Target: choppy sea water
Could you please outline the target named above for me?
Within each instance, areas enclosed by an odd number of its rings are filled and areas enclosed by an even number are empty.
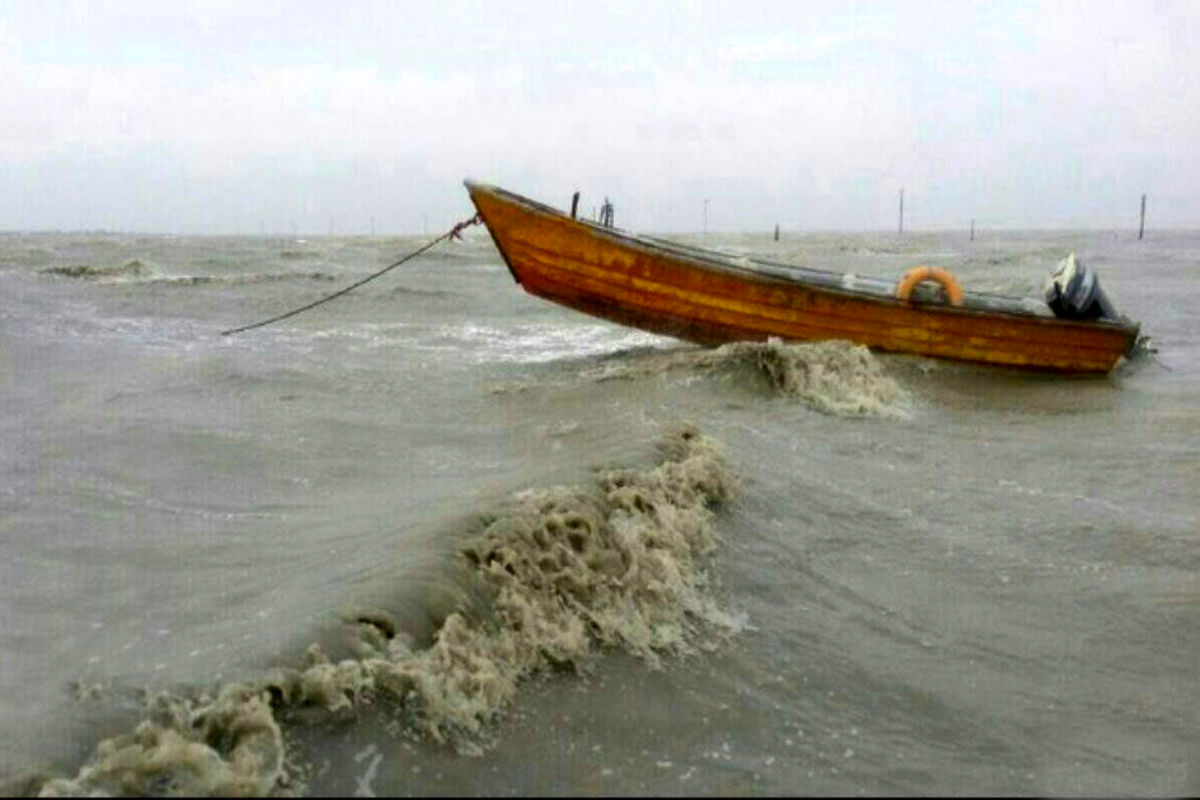
[[[7,234],[0,237],[0,768],[9,791],[369,794],[847,794],[1190,795],[1200,792],[1200,401],[1200,233],[1017,233],[962,235],[695,236],[691,243],[886,278],[922,262],[949,266],[966,288],[1036,296],[1047,272],[1071,249],[1096,270],[1117,309],[1141,322],[1160,352],[1099,379],[1067,379],[871,353],[848,345],[745,345],[709,351],[592,319],[522,294],[484,235],[445,245],[356,293],[274,326],[227,338],[218,332],[309,302],[417,247],[415,238],[189,238],[108,234]]]

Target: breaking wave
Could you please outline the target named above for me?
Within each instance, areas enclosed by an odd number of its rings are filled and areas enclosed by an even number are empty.
[[[254,795],[303,792],[303,768],[289,763],[283,728],[295,720],[353,715],[377,702],[387,702],[413,727],[468,754],[486,746],[488,728],[512,701],[522,680],[542,671],[583,671],[604,648],[619,648],[658,668],[664,657],[714,648],[739,625],[718,606],[705,564],[718,542],[712,509],[735,496],[737,483],[717,445],[688,425],[667,434],[659,444],[660,462],[651,469],[604,469],[590,486],[536,488],[515,495],[508,504],[478,519],[477,527],[457,549],[467,599],[445,618],[428,647],[417,648],[391,615],[381,611],[355,613],[346,619],[356,657],[333,663],[315,643],[302,667],[276,669],[252,682],[224,684],[214,690],[157,694],[148,704],[149,714],[131,733],[101,741],[89,763],[73,777],[40,782],[41,795],[117,794]],[[39,783],[26,777],[20,788],[39,790]]]
[[[204,285],[247,285],[288,281],[313,281],[332,282],[338,280],[339,276],[321,271],[303,272],[257,273],[229,275],[164,275],[158,268],[137,259],[118,266],[96,266],[84,265],[53,267],[41,270],[41,274],[100,282],[158,284],[189,286]]]
[[[584,374],[590,380],[628,379],[680,369],[743,374],[747,371],[759,377],[771,391],[800,400],[816,411],[835,416],[901,416],[908,395],[866,346],[838,340],[803,343],[787,343],[773,338],[766,342],[735,342],[713,349],[701,349],[647,354],[634,359],[605,365]]]
[[[155,277],[159,274],[156,268],[142,261],[135,259],[119,265],[105,266],[79,265],[52,267],[41,270],[43,274],[79,279],[107,281],[129,281],[142,280]]]
[[[149,282],[183,285],[248,285],[289,281],[302,281],[306,280],[326,282],[332,282],[338,280],[338,276],[328,273],[317,271],[301,273],[267,273],[223,276],[165,276],[153,279]]]

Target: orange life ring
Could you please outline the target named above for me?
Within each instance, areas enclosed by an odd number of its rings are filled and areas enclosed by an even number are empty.
[[[948,296],[950,304],[954,306],[961,306],[964,298],[963,290],[954,277],[948,271],[941,267],[919,266],[905,273],[897,284],[895,291],[895,297],[902,300],[909,300],[914,289],[919,284],[928,280],[936,281],[944,288]]]

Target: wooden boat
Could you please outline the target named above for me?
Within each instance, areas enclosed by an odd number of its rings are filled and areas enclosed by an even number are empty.
[[[1043,301],[959,291],[957,306],[918,292],[904,300],[897,296],[895,282],[730,256],[619,230],[574,216],[493,186],[467,180],[465,187],[516,281],[530,294],[611,321],[707,345],[775,337],[792,341],[842,339],[884,351],[1003,366],[1070,373],[1107,373],[1137,342],[1138,326],[1124,318],[1082,320],[1058,318]],[[950,276],[920,274],[909,277],[909,284],[933,276],[955,287]]]

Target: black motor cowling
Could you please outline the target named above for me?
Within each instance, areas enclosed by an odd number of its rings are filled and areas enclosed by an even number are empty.
[[[1095,273],[1078,260],[1073,252],[1060,262],[1045,284],[1043,297],[1057,318],[1088,320],[1093,319],[1117,319],[1118,315],[1103,291]]]

